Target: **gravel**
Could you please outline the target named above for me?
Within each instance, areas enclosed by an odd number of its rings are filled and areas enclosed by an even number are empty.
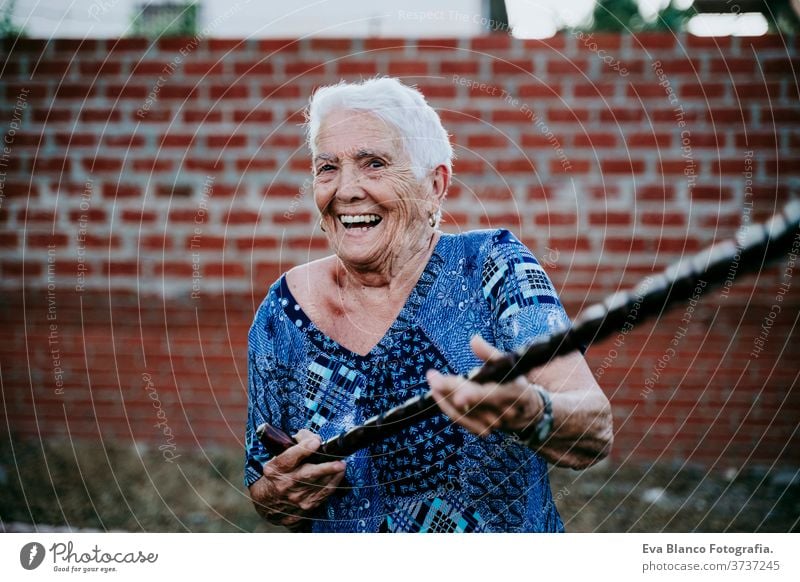
[[[105,447],[73,443],[69,446],[33,443],[0,443],[0,531],[98,531],[199,532],[280,531],[259,519],[242,484],[242,452],[212,449],[182,454],[179,462],[167,463],[159,452],[145,448]],[[552,490],[566,527],[569,532],[797,532],[800,528],[800,473],[796,468],[755,466],[719,470],[673,463],[616,465],[606,461],[586,471],[551,469]]]

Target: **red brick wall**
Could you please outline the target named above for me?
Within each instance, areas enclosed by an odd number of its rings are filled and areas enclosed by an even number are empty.
[[[316,85],[382,73],[418,84],[441,114],[456,143],[455,179],[446,207],[446,231],[503,226],[519,234],[546,265],[572,316],[587,302],[594,301],[715,240],[733,235],[745,219],[763,219],[800,190],[800,106],[797,81],[797,39],[702,39],[658,34],[641,36],[562,36],[546,42],[520,41],[501,35],[477,39],[246,41],[180,39],[151,44],[144,40],[23,42],[8,46],[2,64],[0,169],[2,396],[13,436],[149,442],[171,456],[201,445],[240,445],[246,400],[246,331],[269,282],[289,266],[326,253],[308,191],[308,161],[299,124],[309,94]],[[683,459],[721,466],[798,461],[797,321],[800,287],[785,262],[693,305],[685,304],[650,325],[593,347],[587,357],[615,407],[617,459]]]

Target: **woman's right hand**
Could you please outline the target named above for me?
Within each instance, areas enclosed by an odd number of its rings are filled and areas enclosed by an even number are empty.
[[[307,464],[302,461],[318,449],[321,443],[320,438],[310,431],[302,429],[294,437],[297,443],[265,464],[263,468],[263,476],[250,486],[250,495],[259,514],[269,522],[292,529],[302,525],[302,519],[308,516],[332,494],[345,476],[346,464],[340,460],[318,464]]]

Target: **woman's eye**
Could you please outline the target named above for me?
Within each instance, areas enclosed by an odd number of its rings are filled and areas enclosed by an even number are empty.
[[[317,173],[318,175],[324,172],[335,170],[335,166],[334,166],[330,164],[324,164],[318,168]]]
[[[368,164],[369,167],[374,169],[378,168],[382,168],[385,167],[385,163],[381,160],[376,159],[372,159]]]

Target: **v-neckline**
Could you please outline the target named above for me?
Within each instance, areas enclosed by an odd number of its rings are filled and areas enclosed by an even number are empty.
[[[305,329],[315,332],[325,344],[331,345],[355,359],[368,359],[380,351],[392,336],[401,330],[402,323],[407,321],[416,314],[417,310],[431,285],[436,278],[440,268],[444,261],[440,254],[446,238],[449,239],[451,235],[441,233],[425,266],[399,312],[381,338],[364,354],[359,353],[345,346],[321,330],[297,301],[288,284],[286,274],[281,275],[279,294],[282,307],[285,313],[298,329]]]

